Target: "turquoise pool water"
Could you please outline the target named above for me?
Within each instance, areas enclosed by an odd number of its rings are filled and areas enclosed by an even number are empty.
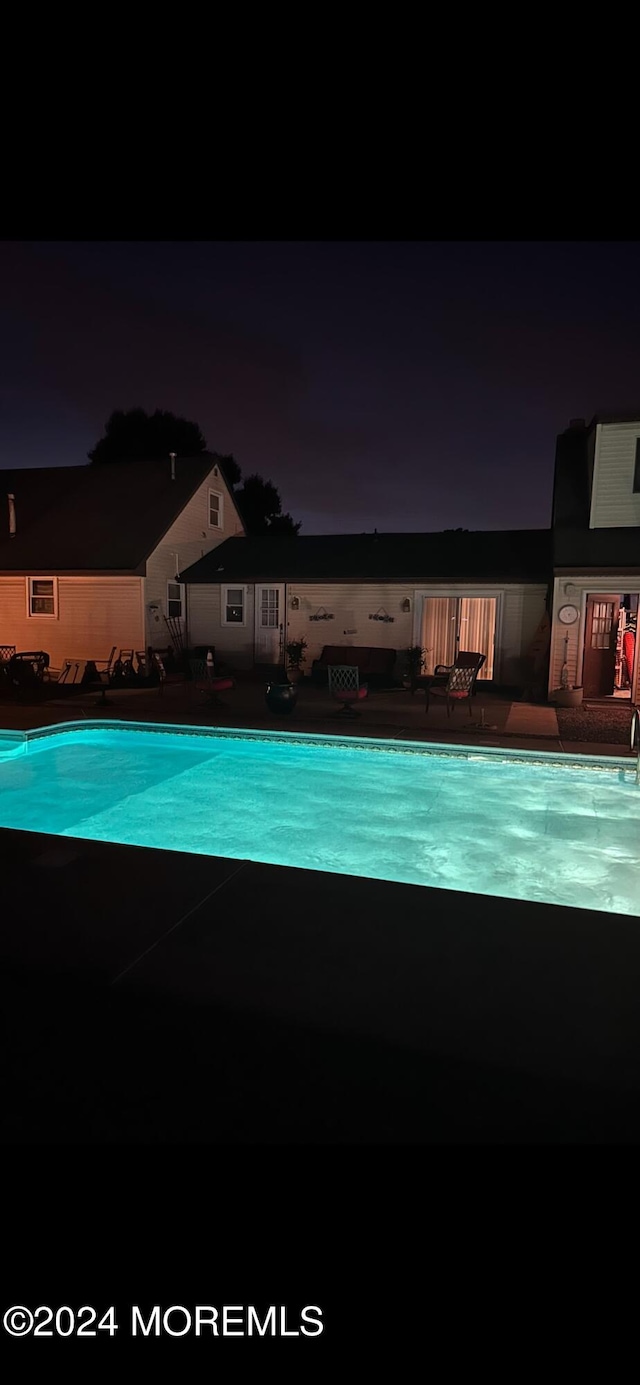
[[[631,760],[573,762],[562,756],[277,733],[207,732],[104,722],[25,734],[0,732],[0,825],[62,835],[193,852],[631,914],[640,914],[640,794]]]

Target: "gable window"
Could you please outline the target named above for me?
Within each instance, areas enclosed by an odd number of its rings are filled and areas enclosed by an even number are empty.
[[[29,617],[42,616],[53,618],[57,618],[57,578],[28,578],[28,613]]]
[[[169,581],[167,585],[167,614],[169,618],[182,619],[183,615],[184,601],[184,588],[183,584]]]
[[[244,606],[244,598],[245,600],[244,588],[225,587],[223,590],[223,604],[222,608],[223,620],[223,624],[227,625],[231,624],[244,625],[245,621]]]
[[[223,499],[222,494],[212,490],[209,490],[209,527],[220,529],[223,527]]]
[[[634,477],[633,489],[634,493],[640,493],[640,438],[636,439]]]

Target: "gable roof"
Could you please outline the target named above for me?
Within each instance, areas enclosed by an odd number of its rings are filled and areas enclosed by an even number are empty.
[[[377,582],[407,581],[417,584],[427,581],[547,581],[552,567],[551,530],[418,533],[247,537],[230,538],[181,573],[182,580],[191,584],[266,581],[338,582],[342,581]]]
[[[85,465],[73,467],[0,470],[0,572],[30,575],[144,574],[145,562],[215,465],[225,479],[219,458],[209,453],[193,458],[176,458],[175,480],[171,480],[170,458]],[[15,495],[16,535],[10,538],[7,493]]]

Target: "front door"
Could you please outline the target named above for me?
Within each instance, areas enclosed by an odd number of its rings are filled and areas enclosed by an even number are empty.
[[[255,664],[281,664],[283,660],[284,585],[256,585],[255,617]]]
[[[587,597],[583,675],[583,697],[609,696],[613,694],[620,596],[591,594]]]

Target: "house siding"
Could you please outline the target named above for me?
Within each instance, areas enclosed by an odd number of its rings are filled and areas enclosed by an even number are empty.
[[[640,435],[640,421],[631,423],[598,424],[596,430],[590,522],[590,528],[625,527],[640,526],[640,494],[633,493],[636,442]]]
[[[407,583],[380,584],[376,583],[290,583],[286,584],[287,642],[304,637],[308,641],[304,669],[308,673],[326,644],[349,646],[373,646],[398,650],[396,676],[402,676],[402,652],[419,639],[420,599],[421,595],[496,595],[499,599],[495,679],[518,686],[526,681],[526,656],[545,608],[546,584],[485,584],[481,586],[433,584],[419,588]],[[224,627],[220,620],[221,588],[216,584],[193,584],[188,591],[189,624],[193,644],[213,644],[219,657],[240,668],[253,666],[255,586],[245,584],[246,622],[243,627]],[[382,607],[393,618],[393,622],[375,621],[368,618]],[[315,622],[309,618],[321,608],[332,614],[334,619]],[[401,605],[409,597],[411,610],[404,613]],[[300,602],[297,610],[292,609],[293,598]]]
[[[44,649],[49,655],[52,668],[60,668],[65,658],[107,658],[112,647],[144,649],[144,627],[142,597],[142,579],[135,577],[62,577],[58,578],[58,617],[29,617],[27,613],[27,577],[21,576],[0,578],[0,643],[14,645],[19,650]]]
[[[229,490],[219,473],[216,477],[213,469],[181,512],[147,561],[144,594],[146,630],[147,634],[145,644],[157,648],[165,648],[169,642],[169,635],[164,618],[167,614],[167,583],[175,578],[176,572],[186,568],[230,537],[243,535],[244,529]],[[209,529],[209,492],[212,488],[223,494],[223,526],[216,530]],[[189,642],[192,646],[204,642],[191,627],[189,604],[187,616]]]
[[[550,657],[549,680],[549,696],[560,687],[561,672],[565,659],[565,648],[569,685],[581,687],[583,661],[587,597],[589,593],[618,594],[640,592],[640,579],[637,575],[581,575],[557,577],[554,582],[553,601],[553,616]],[[563,626],[558,618],[559,608],[568,604],[576,605],[581,613],[579,619],[571,626]],[[640,695],[640,658],[636,662],[635,685],[632,691],[632,701],[637,702]],[[569,640],[565,646],[566,635]]]
[[[221,624],[221,601],[222,587],[216,584],[202,584],[188,586],[187,597],[188,620],[191,646],[210,646],[215,648],[217,657],[240,669],[252,667],[254,643],[254,586],[245,584],[245,622],[243,626],[231,625],[227,626]],[[236,588],[244,584],[235,583]]]

